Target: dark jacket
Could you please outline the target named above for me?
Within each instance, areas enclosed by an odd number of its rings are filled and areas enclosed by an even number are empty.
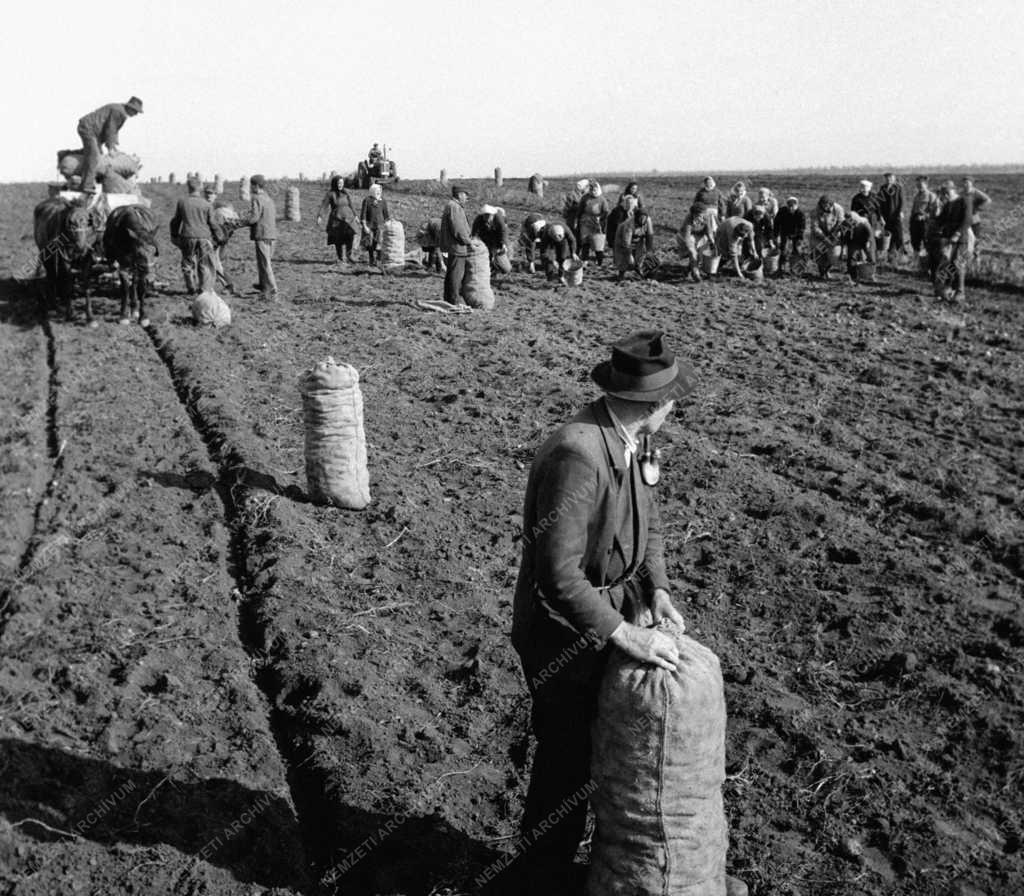
[[[178,200],[174,214],[170,222],[170,232],[172,239],[207,239],[219,244],[226,240],[224,229],[215,217],[213,207],[206,199],[198,195],[189,195]]]
[[[356,214],[352,203],[350,194],[345,189],[338,191],[329,191],[322,201],[318,211],[318,217],[323,217],[327,211],[326,227],[328,231],[343,222],[351,226],[356,222]]]
[[[592,403],[546,440],[539,450],[529,473],[523,515],[523,551],[514,601],[512,639],[529,677],[562,658],[576,660],[565,671],[567,679],[586,680],[597,666],[599,650],[623,620],[627,594],[649,603],[656,588],[668,589],[658,509],[653,488],[642,483],[635,457],[627,470],[619,437],[602,398]],[[633,576],[630,583],[601,590],[626,574]],[[631,557],[624,557],[622,539],[632,540]]]
[[[780,209],[775,218],[774,229],[776,238],[784,237],[788,239],[802,240],[806,229],[806,217],[803,211],[799,208],[792,210],[787,206]]]
[[[857,192],[851,200],[850,209],[868,219],[873,228],[877,229],[881,219],[878,198],[877,194],[873,193],[865,194],[861,192]]]
[[[441,219],[441,236],[440,249],[444,252],[460,256],[467,255],[471,237],[470,227],[464,208],[456,199],[452,198],[446,204]]]
[[[889,222],[899,217],[903,210],[903,192],[900,184],[895,183],[890,186],[883,184],[879,189],[877,196],[878,211],[882,221]]]
[[[553,228],[558,225],[549,222],[541,232],[539,249],[542,254],[552,251],[557,251],[559,243],[553,236]],[[570,255],[575,255],[577,251],[577,242],[571,228],[562,224],[564,231],[564,239],[565,251]]]
[[[78,130],[80,134],[87,133],[96,139],[100,145],[106,145],[109,150],[115,150],[118,146],[118,137],[119,131],[129,116],[123,103],[110,103],[99,108],[81,118],[78,123]]]
[[[714,210],[720,217],[724,217],[725,205],[725,200],[721,193],[717,188],[710,189],[702,187],[695,193],[694,202],[703,204],[708,208]]]
[[[487,215],[480,214],[474,219],[471,230],[471,236],[480,238],[489,249],[497,251],[508,244],[508,229],[504,216],[500,214],[493,215],[491,221],[487,221]]]
[[[385,222],[390,220],[390,213],[385,199],[374,200],[372,196],[366,196],[363,200],[360,213],[360,222],[366,227],[372,230],[379,229]]]
[[[250,239],[254,241],[271,241],[277,239],[276,218],[276,205],[267,193],[254,193],[251,198],[250,210],[242,219],[243,223],[250,227]]]

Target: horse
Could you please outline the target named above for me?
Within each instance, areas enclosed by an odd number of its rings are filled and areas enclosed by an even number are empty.
[[[85,291],[87,321],[93,323],[91,299],[88,290],[87,276],[92,260],[92,250],[96,238],[95,219],[89,208],[82,204],[70,202],[60,197],[52,197],[39,203],[34,210],[34,237],[46,275],[45,301],[46,309],[55,305],[58,297],[63,299],[66,319],[72,320],[72,301],[75,273],[81,269],[86,275]]]
[[[151,266],[151,256],[160,256],[156,238],[157,222],[154,213],[148,208],[136,205],[118,207],[111,211],[107,219],[103,239],[104,255],[108,261],[117,263],[119,279],[122,291],[121,300],[120,324],[128,324],[130,320],[128,313],[130,303],[131,317],[139,320],[142,326],[149,325],[144,310],[144,303]]]

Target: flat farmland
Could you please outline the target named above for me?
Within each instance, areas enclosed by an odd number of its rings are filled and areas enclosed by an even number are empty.
[[[251,290],[230,301],[235,321],[221,331],[193,327],[167,226],[180,187],[146,185],[162,226],[150,328],[117,325],[117,299],[99,295],[97,328],[38,314],[30,218],[45,185],[0,186],[0,352],[5,360],[0,498],[4,532],[0,628],[0,893],[467,894],[514,841],[530,766],[529,699],[509,635],[527,469],[542,439],[596,394],[588,372],[618,336],[657,326],[699,371],[700,387],[657,437],[664,456],[660,498],[674,596],[692,635],[718,653],[726,676],[729,866],[759,896],[934,894],[944,896],[1024,892],[1024,674],[1024,330],[1016,262],[970,287],[961,305],[940,304],[912,268],[882,268],[872,287],[802,278],[685,284],[670,247],[697,181],[664,177],[640,179],[655,223],[662,279],[616,284],[610,268],[589,267],[582,287],[557,290],[522,272],[497,281],[495,310],[455,316],[419,310],[415,301],[441,297],[442,280],[413,264],[388,277],[362,263],[340,269],[313,220],[323,187],[302,182],[302,223],[281,222],[275,267],[283,301],[265,304]],[[329,354],[361,371],[373,503],[361,513],[324,508],[306,500],[299,374]],[[470,212],[485,200],[505,207],[513,229],[533,209],[555,217],[569,181],[553,181],[539,200],[517,179],[501,188],[471,180]],[[1022,178],[996,174],[976,181],[993,199],[984,248],[1020,251],[1014,203]],[[419,222],[440,213],[446,193],[438,184],[404,181],[384,193],[411,244]],[[858,179],[751,174],[746,183],[799,196],[806,211],[823,191],[847,206]],[[243,232],[233,236],[225,262],[236,285],[254,282],[253,252]],[[272,189],[283,217],[285,184]]]

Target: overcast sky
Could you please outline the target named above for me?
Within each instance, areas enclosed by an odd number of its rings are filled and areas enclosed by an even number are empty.
[[[0,144],[0,181],[54,180],[57,149],[79,146],[76,120],[99,105],[139,95],[146,109],[121,130],[121,147],[142,156],[142,178],[194,170],[231,179],[258,171],[273,176],[352,170],[374,140],[388,144],[404,177],[487,176],[499,164],[508,176],[598,171],[743,170],[830,165],[970,164],[1024,162],[1024,8],[1017,0],[844,2],[688,3],[677,0],[591,0],[586,4],[525,0],[500,4],[479,0],[319,2],[105,0],[101,4],[19,1],[6,10],[0,84],[6,137]]]

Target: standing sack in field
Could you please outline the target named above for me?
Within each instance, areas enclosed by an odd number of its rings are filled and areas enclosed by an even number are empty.
[[[301,221],[301,200],[299,188],[294,186],[288,188],[285,195],[285,219],[290,222],[297,223]]]
[[[465,276],[461,288],[461,294],[467,304],[471,307],[486,310],[493,310],[495,303],[495,297],[490,282],[490,269],[489,252],[486,245],[477,238],[472,238],[470,246]]]
[[[404,228],[401,222],[391,218],[382,225],[381,234],[381,263],[384,268],[404,268],[405,262],[405,243]]]
[[[349,509],[364,509],[370,502],[367,454],[363,417],[363,405],[357,370],[349,365],[338,364],[330,357],[304,373],[299,380],[299,388],[302,395],[305,421],[305,455],[308,490],[312,500]]]
[[[602,682],[593,730],[592,775],[597,788],[591,798],[596,818],[586,896],[722,896],[726,893],[725,865],[727,834],[721,789],[725,778],[725,706],[720,664],[715,654],[680,632],[677,626],[664,621],[659,628],[676,640],[681,658],[675,674],[635,661],[620,651],[613,651]]]
[[[211,325],[217,328],[229,325],[231,321],[231,309],[213,290],[208,290],[199,294],[191,305],[191,311],[196,324],[201,325]]]

